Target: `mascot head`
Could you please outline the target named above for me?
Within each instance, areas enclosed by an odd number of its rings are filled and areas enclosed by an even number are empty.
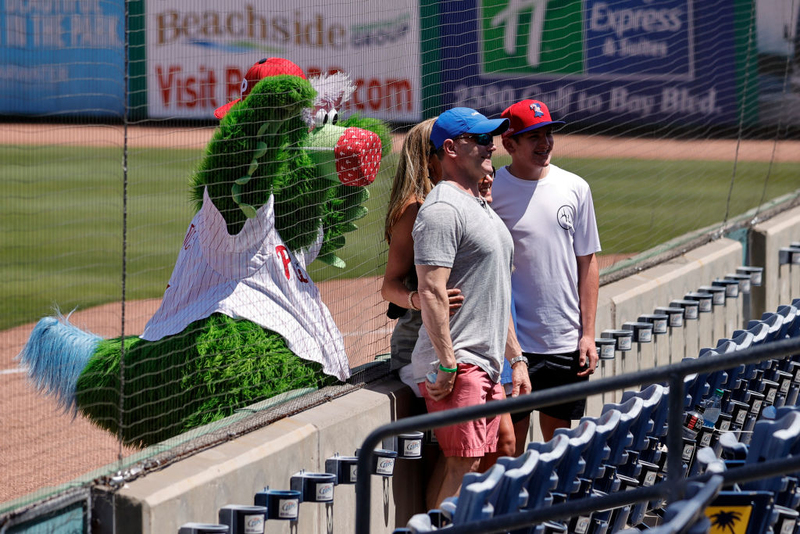
[[[240,97],[216,109],[214,114],[217,119],[222,119],[227,113],[231,107],[243,100],[248,96],[255,85],[264,78],[272,76],[283,75],[291,75],[306,79],[302,69],[291,61],[281,58],[264,58],[253,65],[247,72],[241,84]]]

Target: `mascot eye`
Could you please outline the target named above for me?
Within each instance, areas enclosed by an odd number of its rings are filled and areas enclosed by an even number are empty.
[[[334,125],[338,123],[339,117],[338,112],[334,109],[332,109],[328,114],[328,119],[330,123],[330,124]]]
[[[323,109],[319,109],[316,113],[314,118],[315,122],[315,125],[319,127],[324,126],[327,122],[328,117],[328,113]]]

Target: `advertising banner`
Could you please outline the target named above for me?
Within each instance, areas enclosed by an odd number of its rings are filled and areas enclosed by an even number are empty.
[[[442,29],[442,82],[444,107],[463,106],[476,108],[488,116],[497,116],[506,106],[520,99],[533,98],[545,101],[562,119],[595,123],[621,123],[736,124],[740,118],[741,65],[737,61],[736,46],[742,38],[735,23],[735,3],[725,0],[559,0],[463,0],[440,2]]]
[[[396,121],[414,121],[420,118],[420,50],[419,6],[417,0],[376,0],[358,3],[322,3],[317,0],[294,0],[277,9],[272,1],[268,10],[262,4],[239,0],[196,0],[191,2],[165,0],[149,3],[146,8],[146,44],[149,117],[213,118],[214,108],[239,97],[241,79],[252,64],[264,57],[282,57],[293,61],[309,75],[339,70],[349,74],[358,88],[344,112],[360,112],[373,117]]]
[[[124,3],[95,0],[0,0],[0,113],[10,115],[41,115],[122,116],[124,109]]]

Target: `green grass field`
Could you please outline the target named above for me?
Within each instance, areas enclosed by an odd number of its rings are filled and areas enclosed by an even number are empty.
[[[118,148],[86,148],[43,146],[3,146],[0,155],[0,330],[39,319],[57,305],[64,311],[120,300],[123,293],[123,234],[125,238],[125,295],[127,300],[160,297],[169,278],[184,234],[193,214],[188,198],[188,179],[203,153],[197,150],[131,149],[128,160],[128,203],[123,211],[122,151]],[[800,184],[800,164],[774,164],[767,179],[768,163],[739,162],[732,190],[733,163],[664,161],[559,159],[555,163],[584,177],[592,186],[604,253],[636,253],[690,231],[713,224],[757,206],[763,194],[767,200],[794,191]],[[358,222],[359,230],[348,235],[347,244],[340,254],[349,266],[342,271],[315,263],[309,269],[316,282],[340,276],[348,278],[382,274],[386,258],[383,240],[383,219],[397,157],[393,155],[385,160],[377,180],[370,188],[369,215]],[[497,167],[509,162],[498,156]]]

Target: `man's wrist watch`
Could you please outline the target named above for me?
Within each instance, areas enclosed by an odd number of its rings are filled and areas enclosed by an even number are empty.
[[[523,356],[517,356],[510,360],[510,366],[513,367],[516,363],[520,362],[524,362],[527,368],[529,364],[527,357]]]

